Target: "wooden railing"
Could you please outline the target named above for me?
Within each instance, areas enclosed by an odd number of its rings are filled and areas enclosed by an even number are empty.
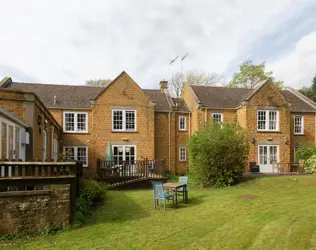
[[[71,203],[70,223],[73,223],[75,219],[75,212],[76,198],[79,196],[80,184],[79,180],[82,175],[82,164],[79,162],[24,162],[4,161],[0,161],[0,192],[13,191],[19,191],[28,188],[49,187],[50,185],[61,184],[70,184],[70,205]]]
[[[98,165],[97,169],[99,178],[104,180],[112,178],[118,178],[122,179],[127,178],[131,179],[142,178],[147,178],[164,177],[166,169],[165,166],[165,160],[151,160],[127,161],[119,161],[121,162],[113,161],[107,161],[98,159]]]

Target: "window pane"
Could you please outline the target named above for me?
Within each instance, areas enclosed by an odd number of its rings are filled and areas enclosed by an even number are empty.
[[[77,150],[77,160],[81,162],[82,162],[83,166],[86,166],[87,164],[87,148],[85,147],[78,147]]]
[[[302,116],[295,116],[294,119],[294,133],[297,134],[302,134],[303,132],[303,127],[302,120],[303,120]]]
[[[180,147],[180,161],[185,161],[186,159],[186,148],[184,147]]]
[[[181,130],[185,130],[186,128],[186,123],[185,125],[186,121],[186,118],[184,116],[180,116],[179,119],[179,129]]]
[[[65,150],[66,155],[66,159],[73,160],[75,159],[74,150],[74,148],[72,147],[66,147]]]
[[[122,130],[123,128],[123,111],[113,111],[113,129],[116,130]]]
[[[258,124],[258,128],[259,130],[263,130],[266,129],[266,112],[264,111],[258,111],[258,118],[257,116]]]
[[[65,116],[65,130],[68,131],[75,131],[75,127],[74,124],[75,126],[74,119],[74,113],[66,113]]]
[[[123,146],[115,146],[113,147],[114,151],[113,149],[114,152],[113,157],[115,164],[121,165],[123,161]]]
[[[135,111],[126,111],[125,116],[126,114],[126,130],[135,130]]]
[[[221,122],[222,120],[222,114],[216,113],[217,114],[212,114],[213,121],[216,122]]]
[[[277,128],[277,112],[275,111],[269,111],[269,130],[276,130]]]
[[[87,120],[86,114],[77,114],[77,130],[80,131],[86,131],[87,127],[86,129],[86,118]]]

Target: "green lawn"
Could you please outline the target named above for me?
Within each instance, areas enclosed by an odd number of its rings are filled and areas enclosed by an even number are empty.
[[[284,177],[266,177],[253,180],[231,188],[201,190],[190,186],[189,199],[189,204],[185,205],[181,204],[179,209],[173,209],[170,205],[165,213],[162,206],[157,212],[153,210],[152,190],[112,191],[108,191],[106,203],[96,214],[87,225],[82,228],[60,233],[54,236],[40,236],[28,241],[19,241],[3,246],[3,249],[155,249],[292,249],[316,249],[316,176],[288,176]],[[249,195],[256,196],[256,199],[249,199]],[[247,199],[241,196],[247,196]]]

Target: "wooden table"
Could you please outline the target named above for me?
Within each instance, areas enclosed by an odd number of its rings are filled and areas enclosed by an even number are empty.
[[[163,184],[164,187],[170,190],[173,190],[175,193],[175,203],[177,208],[178,203],[177,194],[177,190],[181,188],[183,188],[185,191],[185,197],[184,202],[187,203],[188,201],[188,192],[186,188],[187,184],[182,184],[176,183],[168,182]]]

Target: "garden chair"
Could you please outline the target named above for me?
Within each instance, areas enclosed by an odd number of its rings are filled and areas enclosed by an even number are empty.
[[[184,187],[177,189],[177,193],[178,193],[182,194],[183,198],[183,202],[185,203],[186,199],[185,195],[189,195],[185,193],[188,192],[188,177],[186,176],[181,176],[180,178],[179,176],[179,180],[178,183],[181,184],[186,184],[186,187]]]
[[[298,161],[297,175],[299,175],[301,170],[305,169],[304,168],[305,160],[302,159]]]
[[[272,173],[275,174],[273,173],[278,173],[279,175],[280,171],[279,164],[275,161],[273,161],[272,166]]]
[[[159,200],[164,200],[164,211],[166,211],[166,201],[172,200],[173,207],[174,205],[174,192],[172,191],[165,192],[163,187],[163,183],[162,182],[158,182],[154,181],[152,183],[153,187],[154,199],[154,208],[156,211],[156,207],[157,203],[159,206]]]

